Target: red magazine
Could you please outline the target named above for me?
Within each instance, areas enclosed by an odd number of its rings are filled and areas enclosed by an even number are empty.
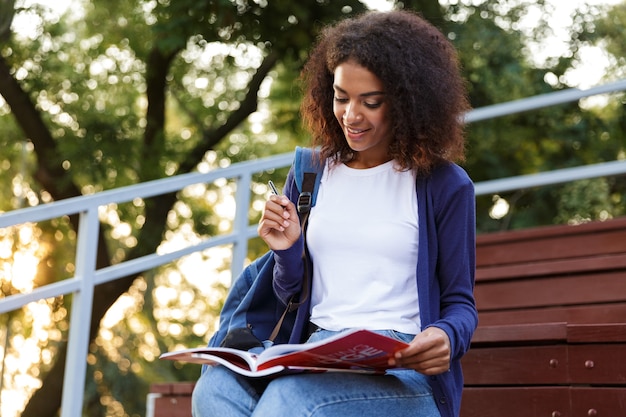
[[[212,365],[222,365],[244,376],[257,377],[303,372],[336,372],[383,373],[390,368],[388,361],[396,352],[407,347],[407,343],[367,330],[351,330],[319,342],[300,344],[287,344],[275,345],[258,354],[229,348],[215,347],[203,347],[187,349],[165,353],[160,356],[161,359]]]

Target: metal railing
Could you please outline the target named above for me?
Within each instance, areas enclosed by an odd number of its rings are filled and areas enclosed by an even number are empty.
[[[233,244],[231,271],[233,277],[238,276],[244,265],[249,239],[256,236],[256,225],[249,225],[250,188],[254,174],[271,169],[286,167],[292,163],[293,152],[267,158],[235,164],[229,167],[205,173],[192,173],[74,198],[10,212],[0,215],[0,228],[53,219],[68,215],[79,214],[79,226],[75,259],[76,271],[73,277],[37,288],[28,293],[13,295],[0,299],[0,314],[15,310],[34,301],[73,293],[73,297],[62,400],[61,417],[77,417],[82,414],[83,390],[75,388],[85,386],[91,307],[95,286],[169,263],[192,253],[227,244]],[[210,183],[224,178],[236,180],[236,211],[232,232],[209,238],[197,244],[164,254],[152,254],[96,270],[96,258],[99,227],[98,208],[111,204],[128,202],[138,198],[143,199],[181,190],[188,186],[201,183]],[[580,179],[626,174],[626,161],[619,160],[610,162],[529,175],[475,183],[477,196],[531,187],[562,183]],[[626,79],[586,90],[573,89],[486,107],[474,110],[465,116],[468,123],[578,100],[590,96],[626,90]]]

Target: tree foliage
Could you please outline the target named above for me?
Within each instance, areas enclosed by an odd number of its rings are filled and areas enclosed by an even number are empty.
[[[293,145],[309,143],[298,119],[297,73],[321,25],[365,8],[356,0],[329,1],[247,0],[76,0],[62,18],[51,17],[45,8],[0,0],[0,36],[0,182],[0,211],[4,211],[199,170],[204,170],[293,149]],[[228,263],[220,247],[215,252],[198,254],[171,265],[97,287],[93,311],[85,412],[89,416],[143,415],[149,382],[195,379],[198,367],[156,362],[157,355],[164,350],[204,343],[211,332],[229,281],[221,272]],[[611,55],[615,74],[624,69],[624,6],[616,6],[611,13],[598,9],[583,10],[574,16],[568,52],[541,63],[534,62],[528,45],[549,35],[549,6],[540,1],[532,4],[517,1],[449,2],[443,7],[434,0],[404,1],[396,6],[418,10],[448,34],[459,50],[474,108],[568,88],[567,76],[587,45],[602,44]],[[475,181],[485,180],[624,158],[626,120],[623,98],[600,107],[581,107],[578,102],[468,125],[468,158],[465,167]],[[174,235],[191,239],[213,235],[231,227],[217,207],[231,197],[235,184],[224,182],[106,208],[98,248],[98,269],[175,244]],[[485,231],[604,218],[624,214],[626,186],[616,179],[598,179],[477,199],[478,228]],[[55,336],[41,342],[41,357],[53,357],[42,368],[42,385],[31,398],[22,416],[55,416],[60,404],[64,362],[64,341],[70,298],[44,302],[56,321],[45,330]],[[35,285],[57,281],[73,275],[75,217],[39,224],[35,231],[39,259]],[[27,310],[12,314],[13,333],[32,331],[36,327]],[[0,241],[10,243],[12,254],[29,249],[31,240],[3,230]],[[41,21],[30,34],[11,33],[10,24],[26,16]],[[201,281],[194,267],[199,262],[209,263],[216,276]],[[538,8],[541,17],[529,28],[521,31],[521,22],[532,8]],[[268,172],[258,176],[252,199],[260,202]],[[7,279],[1,282],[4,295],[23,290]],[[492,215],[495,202],[510,206],[505,216]],[[250,244],[252,258],[264,249],[257,239]],[[258,220],[259,212],[251,210],[251,222]],[[0,253],[0,264],[12,261]]]
[[[153,2],[140,0],[75,2],[64,18],[38,26],[25,40],[14,36],[3,43],[0,59],[0,92],[7,104],[3,106],[2,147],[10,151],[3,158],[6,167],[1,180],[19,185],[17,198],[8,191],[2,209],[8,211],[24,201],[31,205],[202,169],[269,154],[268,143],[275,143],[272,152],[294,148],[292,144],[306,139],[293,136],[279,143],[271,133],[258,134],[247,120],[251,114],[268,115],[267,105],[259,106],[265,84],[283,77],[293,80],[295,71],[321,23],[364,8],[357,0],[337,2],[311,1],[294,5],[287,1],[258,2],[200,1]],[[103,222],[97,264],[99,269],[121,259],[130,259],[156,251],[169,231],[181,230],[191,223],[198,234],[213,234],[217,227],[213,208],[206,204],[213,194],[229,191],[208,187],[200,196],[166,195],[113,208]],[[111,371],[134,375],[144,356],[129,349],[135,368],[122,367],[122,362],[106,356],[121,349],[115,341],[124,340],[165,351],[164,336],[171,328],[173,319],[163,328],[150,321],[140,335],[153,335],[153,341],[114,338],[106,341],[100,324],[111,304],[137,286],[148,294],[155,287],[151,271],[99,286],[94,297],[90,363],[96,371],[87,392],[94,396],[87,398],[90,415],[107,415],[119,413],[119,378],[111,377]],[[50,370],[43,377],[43,384],[29,402],[22,416],[53,416],[60,405],[64,356],[57,354]],[[18,15],[45,16],[45,10],[18,8]],[[119,228],[125,224],[131,231],[120,236]],[[76,230],[76,218],[70,218],[70,229]],[[48,341],[62,351],[64,343]],[[63,269],[51,259],[51,269]],[[71,233],[58,240],[72,241]],[[136,401],[144,401],[145,395],[135,395]],[[60,280],[68,271],[51,277]],[[148,385],[144,382],[140,394],[145,394]],[[140,403],[128,408],[141,411]],[[171,373],[155,379],[171,379]],[[21,158],[26,169],[18,164]]]
[[[562,56],[552,57],[541,63],[535,61],[528,45],[538,42],[549,34],[551,29],[548,21],[551,11],[550,5],[507,2],[485,2],[469,9],[459,4],[449,10],[451,18],[447,27],[451,31],[459,49],[470,86],[470,98],[474,108],[557,91],[571,87],[568,83],[568,73],[580,63],[582,49],[590,44],[589,37],[594,34],[595,27],[590,23],[604,14],[600,10],[581,10],[574,14],[573,21],[579,23],[570,27],[570,44]],[[468,159],[466,166],[474,181],[480,181],[535,173],[608,161],[623,158],[626,146],[624,126],[615,123],[623,116],[623,109],[612,104],[601,107],[585,107],[576,102],[474,123],[468,126]],[[624,214],[625,187],[619,179],[609,178],[557,186],[520,190],[500,196],[486,196],[477,199],[478,230],[483,232],[551,224],[604,219]],[[542,12],[529,30],[521,30],[520,21],[535,7],[542,7]],[[510,207],[505,217],[494,216],[492,210],[494,203],[505,199]],[[605,191],[602,197],[572,190],[595,186]],[[623,37],[613,31],[608,37],[619,43]]]

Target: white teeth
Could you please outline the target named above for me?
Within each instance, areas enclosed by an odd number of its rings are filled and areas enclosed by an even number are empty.
[[[363,132],[363,130],[359,130],[350,128],[347,127],[348,132],[355,134],[359,134],[359,133]]]

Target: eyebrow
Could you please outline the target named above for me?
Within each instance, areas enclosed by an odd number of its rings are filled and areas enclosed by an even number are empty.
[[[362,97],[368,97],[372,96],[385,95],[385,91],[373,91],[369,92],[363,93],[358,96]],[[347,94],[347,91],[346,91],[334,83],[332,87],[342,93]]]

